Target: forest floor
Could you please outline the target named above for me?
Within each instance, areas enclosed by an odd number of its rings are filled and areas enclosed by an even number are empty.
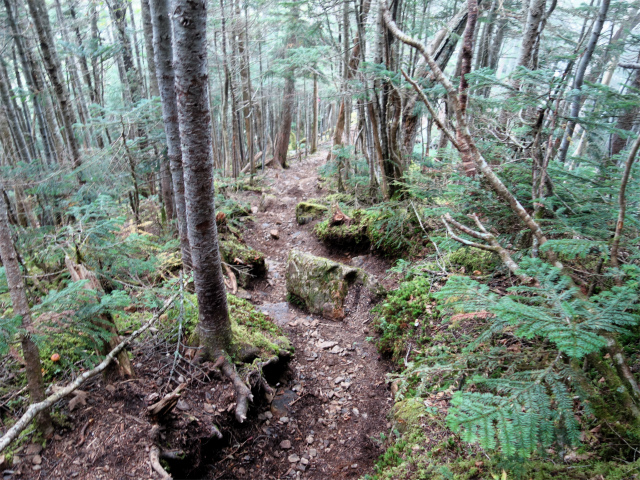
[[[375,300],[364,288],[352,287],[346,301],[346,318],[341,321],[331,321],[304,311],[286,302],[285,271],[288,252],[293,248],[363,268],[388,287],[393,287],[393,279],[384,276],[389,264],[383,259],[361,252],[327,249],[313,234],[313,224],[297,225],[294,208],[298,202],[327,195],[318,179],[317,168],[324,163],[328,151],[323,150],[305,159],[294,160],[288,170],[269,169],[261,181],[265,192],[274,196],[257,211],[243,233],[245,242],[265,254],[269,268],[267,277],[238,292],[280,325],[295,347],[295,354],[285,369],[265,373],[277,391],[271,404],[257,397],[243,425],[234,420],[234,393],[229,381],[184,360],[174,366],[175,347],[158,335],[135,344],[132,350],[137,378],[109,383],[100,378],[83,387],[83,391],[63,407],[63,425],[43,451],[38,444],[24,445],[14,453],[14,466],[3,478],[65,478],[100,479],[160,478],[151,468],[148,452],[154,443],[152,436],[153,419],[149,418],[146,407],[185,381],[188,385],[171,418],[162,425],[159,441],[163,446],[184,451],[185,460],[168,462],[173,478],[244,479],[302,478],[307,479],[358,478],[372,471],[374,462],[382,452],[381,434],[389,433],[387,414],[394,402],[384,376],[390,368],[367,339],[371,335],[370,312]],[[256,207],[261,203],[261,192],[241,191],[231,195]],[[212,440],[212,429],[215,424],[223,434],[223,440]]]

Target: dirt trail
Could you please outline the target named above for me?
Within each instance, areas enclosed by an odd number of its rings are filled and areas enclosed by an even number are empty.
[[[346,318],[338,323],[312,315],[286,303],[285,270],[287,255],[294,248],[363,268],[383,282],[388,265],[382,260],[362,252],[353,257],[343,251],[331,251],[318,242],[312,232],[313,224],[298,226],[295,219],[295,205],[302,200],[327,195],[318,184],[316,168],[324,162],[326,150],[301,161],[294,160],[290,170],[268,170],[265,180],[276,199],[244,230],[245,242],[268,255],[269,271],[267,277],[238,295],[248,298],[280,324],[294,345],[296,352],[287,369],[271,373],[269,380],[276,383],[276,396],[271,404],[258,397],[243,425],[234,420],[235,395],[227,379],[205,371],[183,358],[175,364],[175,343],[166,339],[159,331],[145,340],[134,344],[131,353],[137,377],[109,383],[97,377],[86,383],[79,398],[65,400],[59,405],[61,422],[44,450],[37,444],[23,445],[14,451],[12,470],[3,470],[3,479],[53,479],[64,478],[95,479],[159,478],[149,462],[150,447],[155,443],[156,422],[147,414],[147,406],[185,381],[189,385],[177,407],[161,424],[159,441],[162,447],[184,452],[184,458],[168,463],[174,479],[297,479],[358,478],[372,471],[374,462],[382,452],[376,439],[389,430],[386,415],[393,402],[385,381],[387,366],[379,357],[373,344],[365,340],[371,334],[369,321],[372,300],[366,290],[352,287],[346,302]],[[235,195],[257,207],[261,194],[247,191]],[[212,434],[218,427],[225,437],[216,441]],[[278,239],[273,239],[270,230],[278,229]]]
[[[223,474],[233,478],[302,478],[306,479],[357,478],[371,471],[374,462],[381,452],[379,444],[373,439],[388,431],[386,415],[392,404],[391,395],[384,381],[387,367],[379,358],[374,345],[365,339],[371,335],[369,323],[372,304],[368,292],[352,287],[346,302],[346,319],[337,322],[307,313],[286,303],[285,270],[288,252],[293,248],[352,265],[352,256],[342,251],[331,251],[318,241],[312,231],[314,223],[301,226],[295,220],[295,205],[305,199],[322,197],[328,193],[318,185],[317,167],[323,163],[328,152],[322,151],[306,159],[295,160],[289,170],[270,170],[265,177],[278,201],[267,206],[266,211],[255,213],[255,223],[246,230],[243,237],[248,244],[266,254],[269,266],[267,279],[256,283],[248,294],[252,301],[281,325],[295,346],[296,354],[290,365],[291,376],[286,384],[281,385],[272,406],[259,414],[260,431],[272,440],[257,452],[248,451],[245,456],[247,463]],[[385,261],[359,252],[353,263],[382,279],[388,266]],[[261,195],[244,192],[240,197],[258,207]],[[274,239],[270,232],[278,229],[278,239]]]

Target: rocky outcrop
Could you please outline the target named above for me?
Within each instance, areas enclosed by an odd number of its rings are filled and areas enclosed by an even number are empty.
[[[322,257],[318,257],[296,250],[290,250],[286,271],[286,288],[291,300],[296,300],[303,304],[312,313],[322,314],[325,318],[340,320],[345,317],[344,302],[350,286],[356,284],[362,284],[370,290],[377,293],[380,288],[379,284],[364,270],[345,265]]]

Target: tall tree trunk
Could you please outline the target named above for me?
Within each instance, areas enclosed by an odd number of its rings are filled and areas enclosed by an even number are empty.
[[[11,89],[10,81],[4,64],[0,56],[0,98],[5,116],[8,120],[17,151],[21,161],[27,164],[31,162],[30,153],[18,117],[11,100],[13,96]]]
[[[45,397],[44,383],[38,347],[33,341],[31,337],[34,333],[29,306],[27,299],[23,277],[19,265],[16,251],[11,236],[8,215],[4,200],[0,200],[0,255],[5,271],[6,278],[10,293],[14,314],[21,317],[21,326],[24,331],[20,338],[25,364],[28,387],[32,403],[42,401]],[[54,433],[49,411],[45,410],[36,417],[37,428],[47,438]]]
[[[287,168],[287,154],[290,141],[291,130],[293,118],[293,113],[295,97],[295,79],[293,70],[290,69],[285,79],[285,85],[283,97],[283,108],[280,125],[274,151],[274,157],[276,162],[283,168]]]
[[[191,269],[191,251],[189,242],[186,212],[184,172],[178,120],[177,101],[174,86],[175,76],[173,63],[171,23],[169,17],[169,0],[150,0],[150,8],[153,30],[154,54],[158,84],[162,103],[163,118],[167,144],[167,152],[171,174],[183,265],[187,269]]]
[[[127,79],[127,85],[130,92],[131,101],[135,104],[142,98],[142,94],[140,90],[141,83],[139,75],[134,63],[134,57],[129,36],[126,31],[126,24],[127,0],[108,0],[108,4],[112,19],[115,26],[119,42],[121,46],[121,55]]]
[[[566,127],[558,154],[558,160],[564,164],[568,151],[580,112],[582,95],[580,93],[584,80],[585,73],[592,57],[604,25],[610,4],[610,0],[602,0],[596,20],[592,28],[591,36],[577,68],[573,83],[572,88],[576,93],[571,97],[571,103],[570,118]]]
[[[157,97],[160,95],[154,56],[153,39],[153,30],[149,2],[149,0],[141,0],[143,30],[149,78],[150,94],[153,97]]]
[[[199,335],[208,357],[217,356],[229,350],[231,339],[231,330],[219,251],[215,214],[214,199],[213,171],[211,159],[211,145],[206,30],[206,0],[174,0],[172,7],[173,13],[173,45],[176,91],[181,142],[183,146],[184,175],[188,230],[191,250],[194,278],[199,310]]]
[[[310,146],[310,153],[312,154],[317,151],[318,131],[318,82],[317,75],[315,72],[313,78],[313,82],[312,115],[312,122]]]
[[[43,0],[27,0],[28,7],[33,21],[38,38],[42,57],[60,107],[60,114],[64,128],[65,137],[70,151],[72,165],[76,170],[82,165],[78,143],[73,131],[73,126],[76,120],[70,100],[68,91],[65,86],[59,59],[56,51],[45,1]],[[83,184],[82,175],[78,174],[79,181]]]

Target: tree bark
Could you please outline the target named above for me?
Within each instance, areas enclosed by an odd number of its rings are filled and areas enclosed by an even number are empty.
[[[219,250],[215,215],[213,173],[211,158],[210,112],[209,107],[206,26],[206,0],[174,0],[172,7],[174,64],[175,68],[175,86],[184,165],[185,196],[187,211],[187,220],[195,285],[199,309],[199,334],[207,356],[213,358],[228,350],[231,342],[231,330]]]
[[[68,91],[65,86],[59,59],[56,51],[48,15],[46,9],[46,3],[42,0],[27,0],[28,7],[34,24],[38,39],[43,60],[60,107],[60,114],[64,128],[65,137],[70,151],[72,164],[73,168],[78,169],[82,164],[78,143],[73,131],[73,126],[76,120],[70,100]],[[78,174],[79,183],[84,183],[81,173]]]
[[[149,78],[150,94],[152,97],[156,97],[160,96],[154,55],[153,40],[153,30],[149,0],[141,0],[142,21],[143,25],[143,32],[148,70]]]
[[[9,288],[14,314],[21,317],[21,325],[25,331],[21,336],[21,343],[25,364],[28,387],[32,403],[41,402],[45,397],[44,383],[38,347],[32,340],[33,329],[30,310],[25,290],[24,280],[19,266],[17,254],[13,243],[5,202],[0,200],[0,254]],[[37,429],[48,438],[53,432],[53,427],[48,409],[44,410],[36,418]]]
[[[154,52],[154,58],[162,106],[163,119],[167,145],[167,152],[171,173],[176,214],[183,266],[187,269],[191,269],[191,251],[189,242],[186,212],[184,171],[179,129],[176,93],[174,89],[175,74],[173,64],[172,40],[171,23],[169,17],[169,0],[150,0],[150,10],[153,30]]]
[[[313,85],[312,112],[312,125],[311,132],[310,151],[311,155],[317,151],[318,133],[318,82],[317,75],[318,74],[314,73],[313,80]]]
[[[602,0],[596,20],[592,28],[591,36],[577,68],[572,87],[572,89],[577,92],[572,96],[571,103],[570,117],[566,127],[558,154],[558,158],[560,162],[564,163],[566,158],[578,118],[580,113],[582,96],[580,92],[583,84],[586,70],[591,60],[604,25],[610,4],[610,0]]]

